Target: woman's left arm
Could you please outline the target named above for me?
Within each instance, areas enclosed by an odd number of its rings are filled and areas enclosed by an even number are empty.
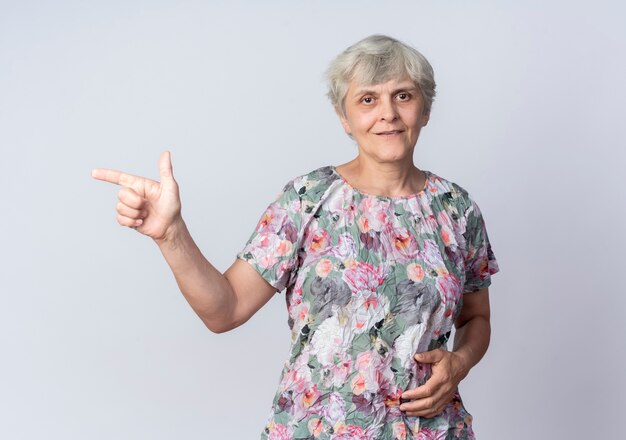
[[[477,364],[486,352],[489,344],[491,330],[490,323],[489,289],[485,287],[475,292],[465,294],[463,298],[463,307],[455,322],[455,334],[453,351],[449,352],[445,350],[439,349],[416,354],[415,358],[418,362],[431,364],[432,374],[425,384],[412,390],[408,390],[402,394],[402,398],[411,401],[403,403],[400,407],[408,416],[432,417],[441,413],[453,397],[461,380],[466,377],[472,367]]]

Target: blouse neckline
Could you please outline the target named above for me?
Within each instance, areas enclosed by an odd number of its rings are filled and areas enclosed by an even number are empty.
[[[425,183],[424,188],[417,192],[412,194],[396,196],[379,195],[373,194],[366,192],[354,187],[339,173],[334,165],[330,165],[331,170],[339,177],[344,184],[354,192],[366,197],[373,197],[386,200],[404,200],[413,198],[418,197],[424,194],[431,189],[432,181],[432,173],[429,171],[424,169],[420,170],[425,173]]]

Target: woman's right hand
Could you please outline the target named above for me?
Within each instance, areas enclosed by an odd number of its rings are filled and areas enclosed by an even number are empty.
[[[159,162],[160,176],[160,182],[110,169],[97,168],[92,171],[92,178],[120,185],[123,187],[118,194],[119,201],[116,207],[118,213],[117,220],[120,225],[129,227],[156,240],[162,240],[167,238],[172,229],[177,223],[182,222],[181,211],[181,205],[178,185],[173,176],[170,152],[166,151],[161,154]]]

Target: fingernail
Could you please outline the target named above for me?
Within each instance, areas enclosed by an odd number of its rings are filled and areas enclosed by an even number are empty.
[[[139,225],[140,225],[144,222],[143,221],[142,219],[138,219],[137,221],[136,219],[136,224]]]

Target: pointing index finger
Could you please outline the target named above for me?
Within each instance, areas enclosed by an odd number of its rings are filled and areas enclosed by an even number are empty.
[[[124,186],[131,187],[135,184],[142,183],[146,182],[151,180],[142,177],[110,169],[97,168],[93,169],[91,174],[93,178],[104,181]]]

